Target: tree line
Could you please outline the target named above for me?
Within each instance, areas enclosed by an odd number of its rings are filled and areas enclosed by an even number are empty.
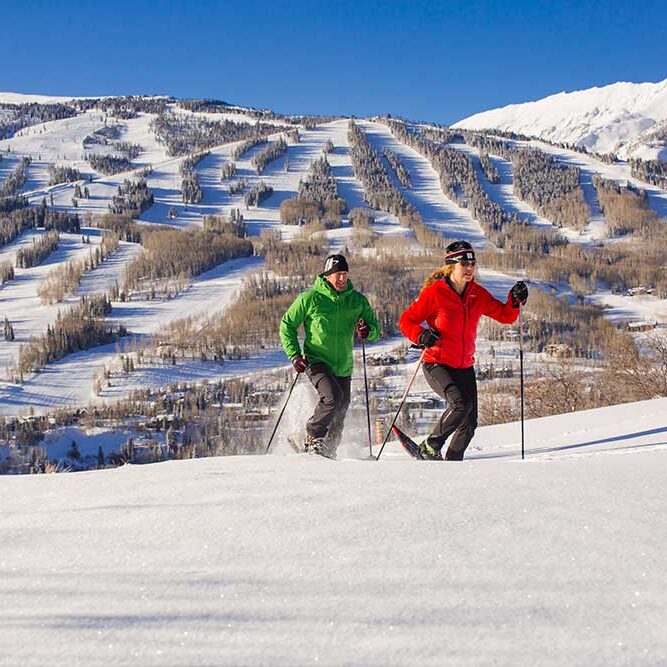
[[[233,121],[227,120],[216,121],[205,118],[188,116],[171,112],[164,112],[151,121],[150,126],[158,141],[166,146],[168,155],[177,156],[204,150],[216,145],[234,142],[279,131],[283,128],[260,122],[252,124],[245,122],[238,123]]]
[[[160,281],[165,282],[175,279],[186,281],[233,258],[249,256],[253,254],[253,244],[248,240],[229,233],[197,229],[182,231],[169,228],[154,229],[145,227],[141,232],[140,238],[144,251],[126,267],[123,278],[123,291],[129,291],[155,284]]]
[[[250,150],[255,147],[263,144],[267,141],[265,135],[258,135],[241,142],[240,144],[233,149],[232,154],[232,158],[235,160],[239,160],[244,154]]]
[[[524,149],[516,152],[513,162],[514,172],[514,190],[518,197],[526,201],[545,217],[560,227],[571,227],[578,231],[583,231],[586,227],[589,216],[589,209],[579,182],[579,168],[569,167],[559,163],[552,157],[537,149]]]
[[[269,143],[265,148],[253,155],[251,162],[252,166],[255,168],[257,175],[261,175],[265,169],[266,165],[275,160],[282,155],[287,152],[287,143],[283,137],[279,137],[277,141]]]
[[[204,230],[235,236],[239,238],[246,238],[248,235],[248,229],[240,209],[236,208],[231,210],[230,217],[226,218],[222,216],[214,215],[205,215],[202,222]]]
[[[484,153],[497,155],[512,163],[514,173],[513,190],[515,195],[528,203],[542,215],[559,227],[569,227],[580,231],[585,229],[590,213],[580,183],[579,168],[564,165],[551,156],[536,148],[526,148],[516,147],[504,139],[491,136],[478,132],[468,131],[463,133],[467,143]]]
[[[0,263],[0,286],[14,279],[15,275],[14,267],[10,261],[4,261]]]
[[[74,352],[117,341],[121,337],[127,335],[127,331],[122,325],[107,323],[104,318],[111,310],[111,305],[106,296],[97,296],[89,298],[83,296],[77,304],[59,312],[54,325],[48,325],[45,333],[38,337],[33,337],[28,343],[20,345],[18,359],[14,368],[10,368],[10,375],[14,381],[22,382],[26,374],[38,371],[54,361],[61,359]]]
[[[652,160],[632,159],[632,157],[629,161],[632,176],[643,181],[650,183],[662,189],[667,189],[667,162],[660,160]]]
[[[500,184],[500,174],[491,160],[488,154],[484,151],[480,151],[479,158],[480,168],[489,182],[493,184]]]
[[[122,172],[132,170],[134,166],[130,159],[126,156],[122,155],[118,155],[88,154],[86,158],[92,168],[96,171],[106,175],[111,175]]]
[[[280,206],[280,215],[282,224],[306,224],[321,220],[325,228],[332,228],[339,227],[341,223],[341,215],[347,210],[347,205],[344,199],[339,195],[336,180],[327,159],[324,155],[311,163],[307,178],[299,181],[299,191],[297,197],[283,200]]]
[[[411,180],[409,172],[397,154],[388,149],[384,149],[383,154],[385,158],[391,167],[400,183],[405,188],[410,189],[412,186]]]
[[[98,109],[116,118],[126,120],[138,117],[139,113],[161,114],[165,112],[168,104],[175,101],[174,97],[136,96],[121,96],[98,98],[89,98],[72,100],[71,104],[81,111],[88,111],[94,109]]]
[[[447,242],[440,234],[428,229],[424,224],[420,213],[393,184],[386,171],[379,156],[368,140],[362,129],[352,119],[349,123],[348,138],[351,159],[355,176],[361,183],[363,187],[365,200],[371,208],[386,211],[396,216],[400,224],[413,232],[417,241],[426,247],[431,249],[444,248]]]
[[[60,103],[49,104],[33,103],[14,104],[6,103],[0,103],[0,110],[7,112],[0,119],[0,140],[10,138],[21,129],[54,120],[58,120],[76,116],[76,110],[72,105]]]
[[[470,209],[472,216],[478,220],[491,240],[495,242],[499,234],[506,225],[521,225],[520,221],[516,215],[507,212],[489,197],[479,181],[473,162],[468,155],[447,145],[430,138],[434,133],[433,129],[421,134],[415,131],[410,132],[405,124],[389,120],[388,125],[396,138],[414,149],[429,161],[438,175],[443,193],[462,207]],[[450,133],[446,131],[445,136],[450,137]]]
[[[66,296],[72,293],[77,289],[84,274],[105,261],[118,250],[119,240],[116,235],[105,235],[94,251],[91,249],[88,256],[81,260],[72,260],[56,266],[39,285],[37,292],[42,303],[52,304],[62,302]]]
[[[246,208],[253,206],[259,206],[273,194],[273,188],[262,181],[258,184],[251,187],[244,195],[244,201]]]
[[[138,217],[154,204],[154,195],[148,187],[145,179],[141,178],[138,180],[125,179],[122,185],[118,185],[117,194],[112,197],[112,202],[107,206],[112,214],[124,214],[134,217]]]
[[[0,213],[0,247],[14,240],[19,234],[28,229],[43,228],[47,230],[56,229],[62,232],[69,232],[76,233],[80,232],[80,219],[78,215],[66,212],[60,212],[48,207],[44,200],[40,206],[22,208],[5,213]]]
[[[31,163],[31,157],[23,157],[17,165],[15,169],[10,173],[0,185],[0,198],[10,198],[17,195],[27,180],[27,174],[28,168]]]
[[[30,268],[38,265],[59,247],[60,233],[56,230],[51,230],[37,239],[33,239],[32,245],[26,247],[24,246],[18,248],[17,250],[15,263],[17,268]]]
[[[664,237],[664,224],[649,206],[646,192],[635,188],[630,185],[622,186],[616,182],[595,175],[592,182],[597,192],[600,208],[605,217],[610,236],[621,236],[631,234],[636,234],[647,239]]]
[[[78,169],[64,165],[57,165],[49,165],[48,169],[49,177],[48,185],[55,185],[61,183],[75,182],[81,179],[81,175]]]
[[[203,198],[203,192],[201,188],[199,178],[195,167],[206,157],[210,154],[210,151],[202,151],[191,155],[182,160],[179,166],[179,172],[181,175],[181,190],[183,202],[187,204],[200,203]]]
[[[220,177],[222,181],[230,180],[236,176],[237,172],[237,168],[235,162],[230,162],[222,165],[221,170],[221,175]]]

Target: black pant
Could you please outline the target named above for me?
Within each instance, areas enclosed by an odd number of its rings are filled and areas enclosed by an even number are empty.
[[[428,443],[437,450],[442,449],[448,437],[453,435],[445,456],[446,460],[462,460],[465,451],[473,437],[477,424],[478,411],[476,378],[473,367],[461,369],[451,367],[443,364],[429,363],[423,363],[423,370],[426,380],[433,390],[447,402],[448,408],[441,416],[428,438]]]
[[[306,430],[309,435],[316,438],[324,438],[328,433],[329,445],[334,452],[341,440],[345,416],[350,402],[350,393],[351,377],[345,377],[335,376],[326,364],[316,363],[308,367],[306,373],[317,391],[319,396],[319,401],[312,416],[307,423]]]

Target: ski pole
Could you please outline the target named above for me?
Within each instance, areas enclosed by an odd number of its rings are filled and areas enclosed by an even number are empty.
[[[521,457],[524,461],[525,453],[524,421],[524,362],[523,339],[523,319],[522,314],[523,310],[521,306],[519,308],[519,347],[520,369],[520,404],[521,426]]]
[[[362,355],[366,402],[367,424],[368,431],[369,451],[371,459],[373,457],[372,448],[371,423],[370,416],[369,394],[367,374],[366,361],[365,341],[362,337],[361,341],[362,343]]]
[[[271,445],[274,437],[289,401],[294,388],[301,374],[297,373],[294,379],[291,384],[288,395],[279,415],[275,425],[272,433],[269,439],[265,452],[265,454],[268,454]]]
[[[390,425],[379,452],[375,460],[379,460],[385,446],[392,431],[394,425],[398,417],[419,369],[421,367],[424,356],[428,348],[423,348],[417,364],[408,384],[405,389],[397,411]]]

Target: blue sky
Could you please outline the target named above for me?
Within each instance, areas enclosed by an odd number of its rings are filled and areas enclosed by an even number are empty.
[[[575,90],[620,81],[659,81],[667,78],[667,2],[562,1],[380,2],[371,1],[301,2],[237,0],[233,2],[179,1],[61,2],[1,0],[0,90],[60,95],[168,94],[178,97],[209,97],[283,112],[358,115],[389,113],[410,118],[450,123],[482,110],[535,99],[564,90]]]

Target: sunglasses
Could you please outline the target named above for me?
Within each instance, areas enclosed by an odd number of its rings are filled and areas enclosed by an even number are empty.
[[[458,262],[464,267],[475,267],[476,263],[476,260],[465,260],[465,259]]]

